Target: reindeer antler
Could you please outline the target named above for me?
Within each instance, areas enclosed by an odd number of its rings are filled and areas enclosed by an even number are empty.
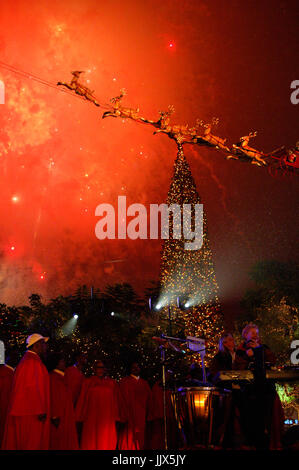
[[[212,120],[211,124],[214,125],[218,125],[220,120],[218,119],[220,118],[213,117]]]
[[[127,93],[125,88],[122,88],[120,91],[120,95],[119,95],[115,97],[111,98],[110,102],[114,103],[118,102],[125,96],[126,96]]]
[[[161,116],[162,117],[168,117],[172,115],[175,111],[175,109],[173,105],[169,105],[167,111],[159,111],[159,113]]]
[[[243,135],[240,139],[240,141],[243,141],[247,139],[252,139],[250,138],[256,137],[257,133],[257,131],[253,131],[255,132],[250,132],[248,135],[244,136]]]

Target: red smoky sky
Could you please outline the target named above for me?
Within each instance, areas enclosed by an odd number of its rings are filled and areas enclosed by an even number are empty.
[[[232,144],[251,131],[259,132],[251,146],[267,152],[283,145],[292,146],[299,139],[298,124],[299,105],[291,104],[291,81],[299,80],[298,59],[298,1],[250,1],[100,0],[72,0],[65,1],[17,0],[11,2],[0,0],[0,79],[5,83],[5,104],[0,105],[0,164],[1,186],[0,211],[1,221],[0,244],[0,302],[23,304],[32,292],[39,292],[45,299],[72,293],[80,283],[100,287],[117,282],[130,282],[140,294],[159,275],[161,240],[98,240],[95,236],[95,207],[101,203],[109,203],[116,207],[118,195],[127,195],[127,204],[140,203],[146,205],[165,202],[173,171],[176,145],[164,135],[153,135],[152,127],[112,118],[101,119],[104,109],[6,68],[3,63],[52,83],[71,80],[70,70],[83,70],[82,81],[94,91],[101,104],[105,104],[124,87],[128,91],[123,104],[140,110],[140,115],[152,119],[158,118],[158,111],[174,105],[173,123],[194,125],[196,118],[209,122],[215,116],[221,120],[215,132]],[[224,304],[234,299],[240,299],[250,284],[248,272],[252,265],[261,259],[298,260],[298,175],[272,177],[267,169],[236,161],[228,161],[217,151],[186,145],[185,152],[206,213],[220,300]]]

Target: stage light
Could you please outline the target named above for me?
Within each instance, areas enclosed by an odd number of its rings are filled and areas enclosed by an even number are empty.
[[[77,323],[79,316],[78,314],[73,314],[71,318],[61,327],[60,333],[62,337],[71,335],[77,326]]]
[[[149,298],[149,307],[150,311],[157,310],[155,311],[159,310],[162,306],[162,304],[160,300],[159,301],[159,296],[153,296]]]
[[[189,297],[189,295],[185,294],[184,295],[178,296],[177,299],[177,304],[178,308],[182,310],[183,311],[188,309],[191,307],[191,303]]]
[[[149,300],[149,307],[150,311],[158,311],[166,307],[168,307],[175,304],[176,302],[176,296],[169,294],[164,293],[163,295],[162,293],[159,295],[150,297]]]
[[[114,316],[116,314],[113,312],[111,312],[111,316]]]

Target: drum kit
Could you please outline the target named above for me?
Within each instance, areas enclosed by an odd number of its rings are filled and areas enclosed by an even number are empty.
[[[177,352],[185,353],[188,348],[191,354],[197,353],[201,356],[202,372],[202,381],[193,381],[192,385],[186,384],[186,386],[174,387],[171,392],[171,398],[178,434],[178,448],[188,449],[213,448],[221,447],[229,415],[231,395],[231,391],[213,386],[211,383],[207,382],[204,362],[204,358],[206,349],[204,340],[198,338],[190,337],[186,339],[175,338],[163,335],[160,337],[154,337],[153,340],[159,344],[161,352],[162,375],[164,402],[164,418],[165,450],[168,450],[168,426],[166,414],[166,391],[165,368],[165,350],[170,347]],[[197,386],[192,386],[195,382]]]
[[[231,391],[207,385],[199,387],[182,387],[172,393],[172,400],[174,408],[176,421],[178,426],[180,436],[183,443],[183,447],[192,449],[197,448],[211,448],[221,446],[223,440],[228,418],[228,413]]]
[[[169,449],[167,440],[169,423],[167,423],[166,408],[165,351],[170,348],[178,352],[186,354],[198,353],[201,358],[201,380],[192,380],[178,386],[173,387],[171,391],[171,400],[178,432],[178,440],[177,449],[209,449],[222,448],[226,432],[231,425],[231,410],[233,409],[232,390],[225,389],[225,385],[235,388],[242,384],[252,383],[261,379],[272,382],[299,382],[299,372],[298,368],[279,370],[266,368],[266,362],[262,367],[258,361],[253,370],[241,370],[219,371],[218,376],[218,383],[222,383],[222,387],[217,387],[207,381],[205,369],[204,358],[206,349],[204,340],[192,337],[183,339],[163,335],[159,337],[153,337],[154,341],[159,344],[161,352],[162,375],[164,404],[164,422],[165,450]]]

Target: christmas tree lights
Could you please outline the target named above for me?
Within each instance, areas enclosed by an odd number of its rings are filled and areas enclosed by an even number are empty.
[[[161,267],[160,271],[161,301],[164,305],[160,312],[161,323],[169,317],[169,309],[175,327],[179,325],[176,329],[177,334],[182,325],[186,336],[189,335],[204,338],[208,347],[212,347],[207,353],[208,358],[215,352],[217,343],[223,331],[223,319],[217,294],[218,288],[213,265],[207,230],[207,220],[203,213],[203,243],[201,248],[197,250],[185,250],[185,244],[188,239],[188,234],[182,233],[181,239],[174,239],[173,234],[177,221],[173,219],[170,223],[170,237],[164,241],[162,252]],[[192,209],[197,204],[202,204],[181,144],[177,142],[178,152],[174,167],[174,174],[167,197],[167,205],[178,204],[182,208],[183,204],[191,204]],[[179,310],[175,301],[178,295],[187,295],[190,307],[183,311]],[[194,209],[191,211],[191,221],[194,228]],[[171,334],[175,334],[173,328]]]

